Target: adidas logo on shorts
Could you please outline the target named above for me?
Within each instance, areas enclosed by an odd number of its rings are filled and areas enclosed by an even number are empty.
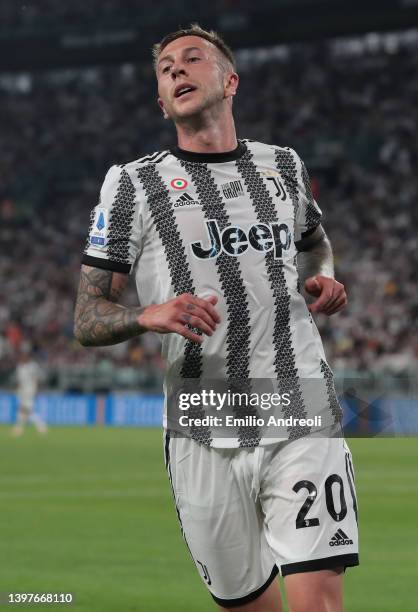
[[[195,205],[201,204],[197,201],[193,200],[193,199],[188,193],[184,193],[177,199],[174,205],[174,207],[179,207]]]
[[[329,543],[330,546],[353,545],[353,540],[348,537],[342,530],[343,529],[338,529],[338,530],[335,534],[331,539]]]

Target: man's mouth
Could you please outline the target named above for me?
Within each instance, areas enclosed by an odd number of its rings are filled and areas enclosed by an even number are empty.
[[[181,86],[176,87],[174,94],[174,98],[178,98],[182,96],[195,90],[197,88],[191,85],[179,85]]]

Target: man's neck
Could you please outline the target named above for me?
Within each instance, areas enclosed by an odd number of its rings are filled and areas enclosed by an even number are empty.
[[[199,153],[219,153],[232,151],[238,146],[234,122],[232,116],[223,121],[217,121],[207,125],[194,126],[182,124],[176,124],[178,140],[178,147],[184,150]]]

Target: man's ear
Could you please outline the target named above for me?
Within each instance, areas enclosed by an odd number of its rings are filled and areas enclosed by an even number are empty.
[[[164,107],[164,104],[161,98],[158,98],[158,106],[159,104],[161,111],[162,109],[164,119],[169,119],[169,116]]]
[[[228,73],[225,85],[225,97],[235,96],[238,86],[239,82],[239,78],[238,74],[234,72],[229,72],[231,73]]]

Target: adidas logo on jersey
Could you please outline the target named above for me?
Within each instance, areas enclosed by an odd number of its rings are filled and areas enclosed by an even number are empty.
[[[199,205],[201,204],[197,201],[193,200],[193,199],[188,193],[184,193],[177,199],[174,205],[174,207],[179,207],[195,205]]]
[[[343,529],[338,529],[338,530],[331,539],[329,543],[330,546],[334,546],[351,545],[353,544],[353,540],[348,537],[342,530]]]

